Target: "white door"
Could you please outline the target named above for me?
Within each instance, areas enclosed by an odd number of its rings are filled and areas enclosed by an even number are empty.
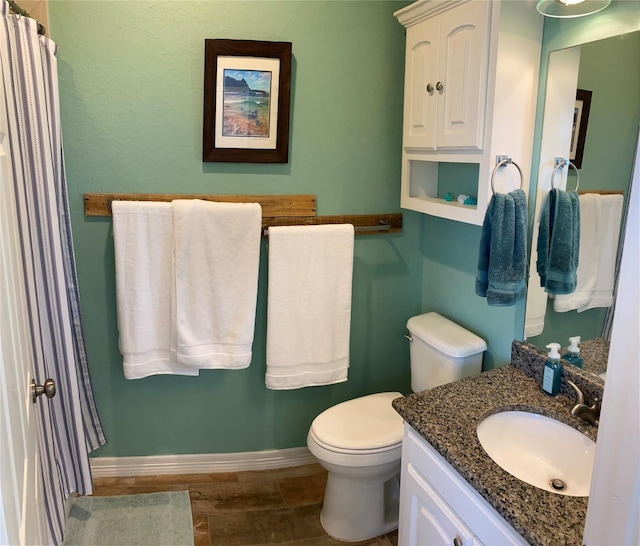
[[[45,545],[44,505],[40,489],[41,485],[37,438],[38,428],[36,408],[31,397],[32,362],[30,334],[15,211],[13,190],[6,151],[8,146],[6,131],[6,120],[0,118],[0,544],[22,545],[31,544]],[[41,396],[37,403],[48,403]],[[3,92],[0,84],[0,100]]]

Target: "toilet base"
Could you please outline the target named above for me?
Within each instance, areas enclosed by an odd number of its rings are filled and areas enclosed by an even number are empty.
[[[390,532],[398,528],[400,460],[372,467],[340,467],[321,461],[322,465],[329,471],[320,521],[324,529],[332,538],[343,541],[352,542],[370,539]]]

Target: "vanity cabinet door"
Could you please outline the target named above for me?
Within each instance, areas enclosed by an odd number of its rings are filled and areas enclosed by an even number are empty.
[[[451,546],[484,544],[488,546],[524,546],[528,544],[440,455],[405,422],[405,434],[403,440],[399,527],[399,546],[429,546],[443,544]]]
[[[424,478],[413,464],[409,463],[404,469],[402,480],[402,490],[398,546],[415,546],[419,545],[440,546],[482,546],[482,544]]]
[[[404,147],[408,149],[433,150],[444,148],[472,150],[482,150],[486,95],[490,2],[470,2],[423,21],[407,29],[405,79],[404,116]]]

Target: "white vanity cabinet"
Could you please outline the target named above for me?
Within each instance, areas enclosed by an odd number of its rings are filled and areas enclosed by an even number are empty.
[[[405,431],[403,441],[398,546],[442,545],[451,546],[513,545],[524,546],[528,544],[442,457],[439,453],[415,432],[411,426],[405,423]]]
[[[490,2],[474,2],[466,6],[450,9],[438,17],[431,17],[406,29],[406,47],[403,144],[406,149],[416,149],[432,150],[448,148],[482,150],[484,110],[483,106],[486,89],[489,31]]]
[[[535,10],[535,1],[475,0],[419,0],[393,14],[406,29],[401,206],[408,209],[481,226],[491,195],[491,176],[498,156],[509,156],[521,169],[525,179],[521,181],[518,170],[511,166],[502,167],[496,175],[496,190],[506,193],[521,186],[527,192],[531,163],[542,33],[542,16]],[[466,164],[463,177],[471,179],[471,187],[463,193],[452,187],[452,194],[464,193],[477,199],[477,205],[465,205],[444,198],[448,190],[446,180],[460,178],[457,171],[445,174],[443,164]]]

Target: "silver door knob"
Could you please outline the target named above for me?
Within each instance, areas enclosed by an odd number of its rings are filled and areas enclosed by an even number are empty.
[[[453,545],[456,546],[461,546],[463,545],[463,541],[460,536],[456,536],[453,541]]]
[[[432,93],[434,89],[432,84],[430,83],[426,85],[426,90],[428,93]]]
[[[36,403],[38,397],[44,394],[49,399],[54,397],[56,393],[56,388],[55,383],[53,379],[47,379],[43,385],[37,385],[33,379],[31,385],[32,399],[33,403]]]
[[[442,82],[437,82],[436,85],[436,89],[438,92],[442,92],[444,87]]]

